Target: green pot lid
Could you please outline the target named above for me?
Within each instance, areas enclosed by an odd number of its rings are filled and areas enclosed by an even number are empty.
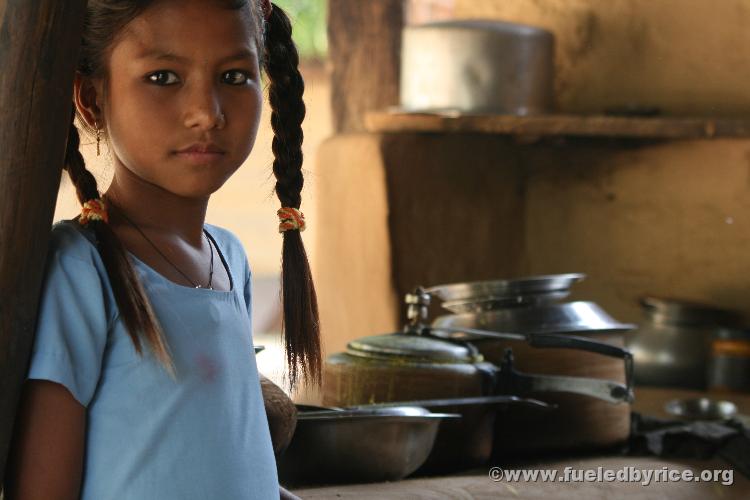
[[[347,352],[352,355],[368,357],[389,357],[445,363],[472,363],[482,361],[482,356],[474,349],[466,345],[419,335],[403,333],[390,334],[365,337],[349,342],[347,346]]]

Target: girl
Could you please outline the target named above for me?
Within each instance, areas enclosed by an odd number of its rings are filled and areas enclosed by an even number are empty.
[[[108,139],[114,163],[114,180],[102,197],[78,150],[79,131],[71,124],[65,163],[84,209],[78,219],[54,225],[32,357],[19,414],[6,488],[6,499],[217,499],[236,500],[292,497],[278,485],[273,451],[250,334],[250,273],[241,243],[228,231],[204,223],[208,200],[239,167],[252,149],[258,128],[262,99],[260,67],[265,67],[272,113],[274,164],[283,242],[283,294],[285,337],[291,387],[302,377],[319,383],[320,355],[315,294],[300,234],[305,222],[300,212],[303,85],[288,17],[268,0],[89,0],[74,92],[75,110],[82,125],[100,141]]]

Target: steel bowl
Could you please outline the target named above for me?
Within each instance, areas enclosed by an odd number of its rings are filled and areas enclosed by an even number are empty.
[[[486,464],[491,456],[496,418],[518,407],[547,412],[555,407],[538,400],[507,395],[487,396],[377,403],[370,405],[363,405],[359,408],[376,407],[392,407],[401,405],[418,406],[434,412],[444,412],[460,414],[462,418],[446,420],[440,425],[433,448],[425,462],[416,472],[417,475],[437,474],[446,473],[468,468],[476,467]]]
[[[327,409],[299,412],[295,433],[289,446],[278,462],[279,480],[285,485],[346,483],[391,481],[401,479],[415,471],[425,462],[433,447],[440,422],[447,418],[460,418],[456,414],[433,413],[422,407],[400,406],[368,409]]]
[[[433,326],[438,327],[481,329],[499,332],[516,332],[525,334],[548,333],[622,332],[632,330],[636,326],[618,322],[606,313],[603,309],[593,302],[578,301],[559,304],[548,304],[535,307],[501,309],[476,313],[467,313],[441,316],[434,319]],[[477,340],[481,337],[469,333],[459,335],[435,330],[434,335],[445,337],[459,337],[465,340]]]

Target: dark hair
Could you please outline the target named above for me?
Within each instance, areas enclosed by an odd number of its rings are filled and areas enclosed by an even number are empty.
[[[274,133],[273,146],[274,157],[273,170],[276,180],[276,192],[282,206],[300,208],[303,183],[301,146],[303,139],[301,124],[306,113],[303,99],[304,83],[298,69],[298,54],[291,37],[292,29],[287,15],[274,4],[270,17],[265,22],[259,0],[232,0],[226,2],[228,9],[248,8],[256,27],[256,41],[269,82],[269,98],[272,110],[271,120]],[[290,388],[294,388],[301,376],[320,384],[321,356],[317,302],[307,257],[300,233],[296,230],[283,233],[282,279],[283,323]],[[120,312],[137,352],[142,355],[141,336],[172,375],[174,368],[168,346],[131,262],[121,242],[108,224],[97,219],[88,223],[95,233],[99,252],[105,265]],[[89,0],[77,72],[86,77],[107,79],[107,55],[120,31],[151,4],[154,0]],[[76,189],[80,203],[100,197],[95,177],[87,170],[79,148],[80,138],[75,123],[76,109],[74,105],[64,165]],[[81,118],[81,126],[92,133]]]

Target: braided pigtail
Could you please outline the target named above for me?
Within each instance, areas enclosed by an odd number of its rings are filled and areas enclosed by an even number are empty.
[[[275,190],[283,208],[299,209],[301,202],[301,192],[304,182],[302,172],[302,148],[303,134],[301,126],[306,111],[303,100],[304,82],[298,69],[299,57],[291,36],[292,28],[287,16],[277,5],[272,5],[266,24],[264,66],[269,82],[269,99],[272,111],[271,122],[274,133],[272,147],[274,155],[273,170],[276,180]],[[321,354],[317,300],[307,256],[299,230],[288,230],[283,232],[282,273],[283,324],[290,388],[295,387],[300,374],[306,379],[321,384]]]
[[[140,332],[159,360],[171,375],[175,374],[173,362],[155,316],[135,271],[119,239],[106,221],[91,217],[85,224],[96,233],[97,247],[106,269],[118,307],[138,354],[142,356],[142,344],[137,332]],[[84,160],[79,150],[80,138],[75,122],[75,106],[74,106],[65,159],[65,167],[76,189],[77,196],[82,205],[90,200],[98,200],[100,196],[95,178],[86,168]]]

